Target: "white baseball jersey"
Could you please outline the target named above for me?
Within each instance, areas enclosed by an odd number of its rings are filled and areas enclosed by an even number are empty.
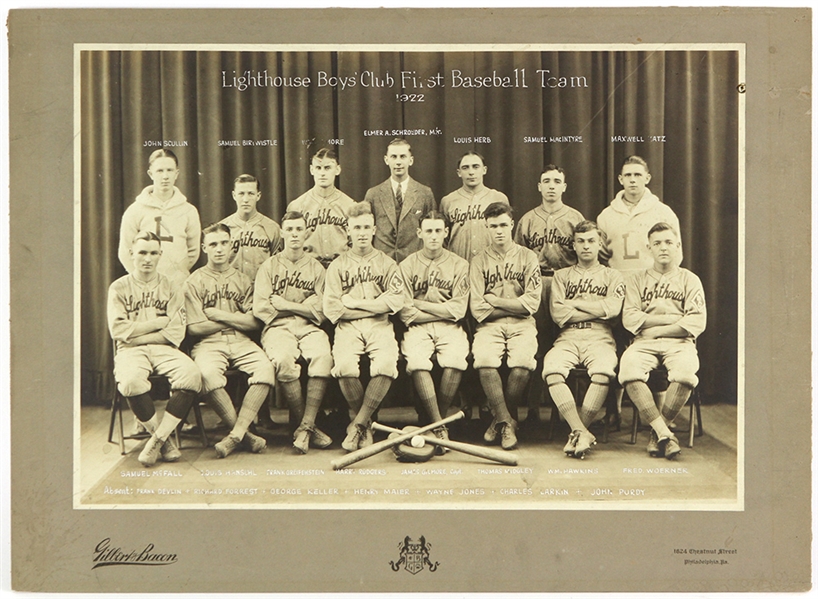
[[[209,321],[204,312],[204,308],[216,308],[233,313],[252,314],[253,304],[253,283],[247,275],[232,267],[224,272],[218,272],[206,265],[191,273],[185,284],[185,301],[188,325]],[[204,338],[221,338],[222,332],[216,332]],[[236,331],[237,335],[246,336],[242,332]]]
[[[403,283],[397,263],[383,252],[373,248],[367,255],[360,256],[351,250],[340,254],[328,267],[324,295],[324,313],[329,320],[337,324],[333,349],[334,366],[331,373],[336,378],[360,376],[359,363],[360,354],[366,353],[370,359],[370,376],[382,375],[393,379],[397,377],[398,348],[393,327],[386,313],[353,320],[340,320],[345,308],[342,303],[342,296],[348,294],[357,299],[383,299],[393,315],[403,307]]]
[[[475,257],[470,266],[470,310],[477,322],[481,324],[494,309],[483,297],[487,292],[492,292],[499,297],[510,299],[518,298],[530,316],[521,318],[531,318],[540,305],[542,284],[537,256],[534,252],[513,242],[504,256],[490,246]]]
[[[130,273],[133,266],[130,250],[137,234],[142,231],[155,232],[161,241],[162,254],[157,267],[157,271],[168,277],[175,287],[181,289],[182,284],[199,257],[201,227],[198,211],[187,199],[178,188],[174,187],[172,196],[168,201],[163,201],[153,195],[153,184],[143,189],[133,204],[124,211],[121,223],[118,256],[125,269]]]
[[[584,219],[583,215],[574,208],[564,205],[554,213],[547,213],[541,205],[526,213],[520,220],[515,231],[515,241],[519,244],[532,250],[537,254],[542,274],[546,274],[577,263],[576,255],[573,246],[573,235],[574,227]]]
[[[507,196],[503,193],[493,189],[485,188],[475,195],[467,194],[462,187],[442,198],[440,207],[442,212],[446,215],[451,227],[448,249],[469,261],[491,244],[490,234],[485,224],[484,213],[487,206],[495,202],[509,203]]]
[[[407,325],[411,325],[419,311],[414,305],[414,300],[418,299],[443,304],[451,315],[450,320],[456,322],[462,320],[467,312],[469,296],[469,265],[467,261],[454,253],[444,249],[439,257],[433,260],[424,256],[422,250],[410,255],[399,266],[403,278],[404,296],[404,305],[400,313],[401,320]]]
[[[291,202],[287,207],[287,211],[297,211],[304,214],[308,233],[304,247],[305,251],[313,256],[326,265],[348,248],[348,237],[346,229],[348,211],[357,202],[337,189],[330,197],[324,198],[319,196],[313,188]]]
[[[116,342],[118,350],[129,340],[137,323],[165,316],[169,317],[169,323],[160,332],[172,345],[178,347],[185,337],[186,323],[184,295],[182,291],[174,287],[166,276],[159,273],[150,282],[141,282],[132,275],[126,275],[113,282],[109,288],[107,307],[108,326],[111,336]]]
[[[624,189],[620,191],[611,203],[599,215],[597,221],[599,228],[605,232],[612,255],[608,265],[620,271],[634,271],[652,268],[654,262],[651,252],[647,249],[648,232],[652,226],[662,221],[673,227],[677,234],[680,234],[679,220],[671,208],[646,189],[642,199],[631,209],[623,199]],[[681,246],[678,264],[682,261]]]
[[[622,274],[611,268],[598,264],[588,269],[584,269],[578,265],[560,269],[555,273],[551,288],[550,311],[552,319],[562,328],[570,322],[594,322],[608,325],[621,313],[623,300],[625,296],[625,286]],[[567,300],[601,301],[605,311],[605,316],[601,318],[587,318],[587,314],[578,311],[566,303]]]
[[[647,316],[651,314],[664,315],[677,315],[681,317],[677,324],[688,332],[690,338],[697,338],[706,328],[706,309],[704,292],[700,279],[692,272],[683,268],[675,268],[669,273],[663,275],[652,268],[636,273],[626,281],[626,292],[622,314],[623,326],[639,339]]]
[[[361,256],[352,251],[344,252],[330,264],[327,273],[323,303],[324,313],[331,322],[337,323],[345,310],[340,298],[347,293],[358,299],[377,299],[382,297],[394,315],[403,307],[403,282],[396,262],[383,252],[373,248],[367,255]]]
[[[279,251],[281,243],[280,226],[271,219],[258,212],[245,222],[235,213],[220,221],[229,227],[231,232],[231,265],[246,275],[252,280],[254,280],[259,267],[272,255]]]
[[[255,280],[253,311],[254,315],[265,324],[265,332],[268,328],[283,324],[287,320],[295,321],[306,328],[319,325],[324,321],[323,306],[323,294],[326,271],[316,259],[305,253],[298,261],[292,262],[281,252],[270,258],[260,267]],[[281,296],[288,301],[301,304],[311,310],[312,318],[308,320],[300,315],[290,315],[284,318],[279,318],[279,311],[270,303],[273,295]]]

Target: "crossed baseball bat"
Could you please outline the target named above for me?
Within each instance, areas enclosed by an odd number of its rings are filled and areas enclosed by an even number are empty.
[[[375,455],[411,439],[413,437],[423,434],[441,426],[465,417],[463,410],[439,421],[406,433],[400,430],[373,422],[371,426],[373,430],[398,433],[398,435],[352,452],[342,457],[331,461],[332,469],[337,470],[345,468],[359,461]],[[453,450],[513,466],[517,465],[517,458],[512,454],[503,453],[492,449],[454,441],[450,441],[429,437],[424,437],[425,441],[432,445],[438,445]]]

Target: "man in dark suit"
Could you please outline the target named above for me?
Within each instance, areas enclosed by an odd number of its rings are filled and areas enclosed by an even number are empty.
[[[420,227],[419,220],[422,215],[431,210],[436,209],[436,203],[431,189],[410,178],[408,171],[413,162],[410,144],[404,139],[396,138],[389,143],[384,159],[391,172],[390,179],[368,190],[364,200],[370,203],[375,219],[376,229],[373,247],[382,251],[399,263],[409,255],[421,249],[422,244],[416,233]]]

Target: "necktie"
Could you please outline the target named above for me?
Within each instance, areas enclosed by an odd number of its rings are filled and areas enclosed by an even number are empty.
[[[396,203],[396,212],[399,220],[401,214],[403,201],[402,185],[400,183],[396,189],[395,197]]]

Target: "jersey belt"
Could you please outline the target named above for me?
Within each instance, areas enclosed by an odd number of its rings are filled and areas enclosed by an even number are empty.
[[[542,267],[540,268],[541,276],[548,276],[553,277],[555,273],[555,271],[550,269],[543,269]]]
[[[585,322],[580,322],[568,324],[565,328],[584,329],[589,329],[593,328],[610,330],[610,326],[599,323],[588,321],[583,321]]]

